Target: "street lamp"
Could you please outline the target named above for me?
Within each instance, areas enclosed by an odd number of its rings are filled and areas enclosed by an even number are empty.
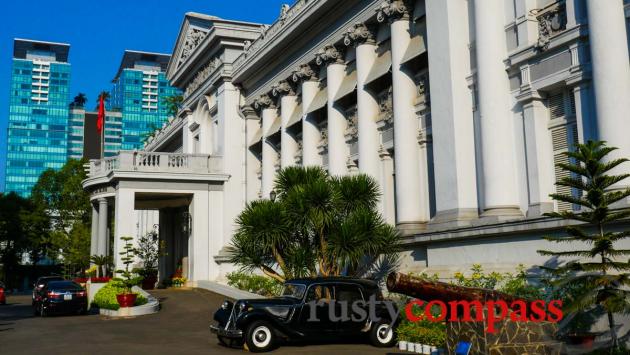
[[[271,201],[274,202],[276,198],[276,194],[275,190],[272,190],[269,195]]]

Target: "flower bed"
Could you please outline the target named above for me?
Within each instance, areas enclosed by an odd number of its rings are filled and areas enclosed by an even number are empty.
[[[91,277],[90,280],[93,283],[108,283],[113,278],[109,277]]]
[[[113,278],[109,277],[91,277],[89,278],[74,278],[73,281],[80,284],[85,284],[89,281],[93,283],[106,283],[108,282]]]
[[[104,309],[114,310],[118,310],[120,307],[115,296],[124,292],[124,288],[123,284],[119,281],[111,280],[97,292],[92,303],[93,306]],[[147,303],[147,299],[143,295],[136,293],[138,295],[134,306],[139,306]]]

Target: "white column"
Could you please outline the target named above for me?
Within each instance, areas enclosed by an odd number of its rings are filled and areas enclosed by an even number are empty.
[[[347,123],[345,115],[341,108],[334,102],[334,97],[342,82],[345,75],[345,64],[334,62],[327,65],[327,92],[328,96],[327,109],[328,145],[328,169],[331,175],[344,175],[348,173],[347,163],[348,149],[345,138],[345,132],[347,128]]]
[[[135,199],[135,194],[133,190],[120,186],[120,183],[116,192],[115,201],[115,227],[114,240],[113,257],[116,270],[125,267],[122,263],[120,252],[124,251],[124,241],[121,240],[122,237],[135,237],[136,225],[136,221],[134,217]]]
[[[372,38],[362,43],[358,43],[356,47],[357,89],[358,140],[359,168],[360,172],[373,177],[378,182],[381,189],[383,184],[380,178],[382,168],[378,151],[380,146],[379,135],[376,123],[379,113],[379,105],[376,99],[368,90],[365,86],[365,82],[372,67],[377,57],[377,46]]]
[[[528,196],[529,204],[527,215],[532,217],[540,216],[544,213],[553,211],[554,207],[553,200],[548,196],[555,192],[554,184],[555,180],[554,164],[553,159],[553,150],[550,133],[548,128],[549,116],[548,111],[540,96],[535,92],[532,93],[522,100],[526,154],[528,187],[529,197]]]
[[[484,184],[483,191],[484,215],[501,216],[514,216],[521,215],[516,169],[514,127],[513,123],[514,119],[511,108],[509,84],[504,61],[507,55],[504,26],[504,0],[474,0],[475,20],[477,68],[479,95],[482,168]]]
[[[223,206],[222,200],[210,201],[209,197],[210,191],[200,191],[194,193],[189,210],[191,214],[191,224],[188,259],[189,263],[188,269],[191,281],[205,280],[209,280],[210,264],[216,266],[212,257],[216,255],[222,244],[222,237],[221,233],[212,233],[210,230],[210,225],[217,226],[220,232],[222,223],[222,214],[211,214],[209,209],[211,205],[219,206]]]
[[[307,111],[311,103],[319,91],[319,82],[314,80],[304,80],[302,83],[302,104],[303,110],[302,133],[302,151],[303,157],[302,162],[303,166],[321,166],[321,156],[319,155],[317,147],[321,139],[321,135],[313,114]]]
[[[91,229],[90,256],[97,255],[98,249],[98,233],[99,211],[93,202],[89,202],[92,208]]]
[[[391,24],[392,72],[394,130],[394,158],[396,193],[396,206],[397,224],[403,228],[414,229],[420,227],[421,223],[426,222],[426,201],[421,201],[422,191],[422,184],[427,184],[427,176],[420,176],[420,159],[417,139],[418,129],[418,123],[414,107],[415,100],[417,96],[417,88],[412,76],[401,63],[404,55],[411,41],[410,30],[410,22],[408,14],[393,20]]]
[[[98,230],[97,255],[107,255],[110,253],[107,249],[107,241],[108,237],[107,233],[108,217],[108,204],[106,198],[99,198],[98,201],[99,206],[98,209]]]
[[[251,106],[247,106],[240,109],[245,120],[246,130],[246,160],[247,168],[246,166],[247,174],[246,178],[247,202],[248,202],[258,199],[258,195],[260,191],[260,185],[257,173],[261,166],[260,160],[256,153],[250,149],[249,144],[253,140],[255,135],[260,128],[259,118],[256,114],[255,110]]]
[[[288,94],[281,97],[281,128],[281,167],[284,168],[295,164],[295,157],[298,146],[294,137],[287,131],[288,127],[288,123],[298,103],[297,100],[297,96]]]
[[[273,189],[274,181],[276,172],[275,167],[278,157],[278,153],[273,145],[268,139],[268,132],[276,119],[278,118],[276,106],[270,105],[262,109],[262,128],[263,132],[262,143],[262,198],[269,198],[269,194]]]
[[[436,214],[432,222],[437,223],[452,221],[473,219],[478,217],[478,208],[472,99],[466,78],[470,73],[470,63],[468,9],[468,2],[456,0],[426,1],[429,74],[431,98],[432,146],[433,150]]]
[[[628,50],[623,4],[622,0],[595,1],[587,0],[588,25],[589,31],[595,101],[599,139],[607,142],[609,146],[619,148],[608,156],[610,160],[618,158],[630,158],[630,140],[627,133],[628,121],[628,115],[630,111],[630,74]],[[612,174],[630,173],[630,164],[626,163],[612,170]],[[627,178],[621,183],[625,185],[630,184]]]

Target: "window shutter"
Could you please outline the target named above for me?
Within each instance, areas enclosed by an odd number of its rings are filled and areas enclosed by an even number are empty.
[[[551,118],[552,119],[560,118],[565,116],[565,107],[564,94],[562,91],[561,93],[555,94],[549,97],[548,102],[548,106]]]
[[[552,143],[553,148],[554,164],[568,164],[573,162],[564,153],[574,149],[575,144],[579,142],[577,125],[574,119],[576,114],[575,101],[574,96],[570,89],[556,94],[550,95],[548,99],[548,107],[551,120],[562,119],[566,122],[551,129]],[[580,196],[580,191],[569,187],[561,186],[556,185],[556,193],[564,195]],[[557,183],[564,178],[571,177],[572,173],[555,165],[555,179]],[[569,203],[561,201],[556,201],[558,211],[565,211],[579,208]]]

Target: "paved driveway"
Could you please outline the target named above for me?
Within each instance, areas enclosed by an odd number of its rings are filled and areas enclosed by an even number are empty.
[[[161,290],[151,291],[161,300],[162,310],[156,314],[127,319],[109,318],[98,315],[76,316],[58,316],[45,318],[33,317],[30,302],[30,296],[8,296],[8,306],[0,306],[0,354],[143,354],[245,354],[243,350],[226,348],[220,345],[208,329],[213,312],[219,307],[224,297],[202,289],[191,290]],[[362,343],[348,344],[338,344],[304,344],[283,346],[272,353],[276,354],[384,354],[391,353],[397,349],[393,348],[386,351]]]

